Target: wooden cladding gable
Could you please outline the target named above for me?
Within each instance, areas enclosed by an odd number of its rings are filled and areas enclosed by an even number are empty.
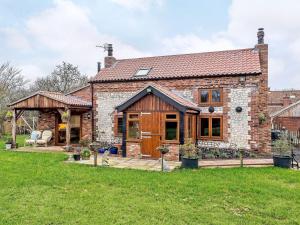
[[[20,108],[26,108],[30,109],[39,108],[64,108],[66,105],[60,102],[49,98],[41,95],[35,95],[31,97],[26,99],[13,105],[13,108],[17,109]]]
[[[149,94],[144,97],[130,106],[126,111],[138,111],[136,112],[145,111],[178,111],[173,106],[165,102],[165,101],[158,97],[152,94]]]

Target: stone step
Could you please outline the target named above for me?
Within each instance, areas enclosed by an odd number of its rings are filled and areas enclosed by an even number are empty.
[[[143,154],[141,155],[142,159],[151,159],[152,156],[151,155],[147,155]]]

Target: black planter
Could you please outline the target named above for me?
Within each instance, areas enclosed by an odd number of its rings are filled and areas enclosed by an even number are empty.
[[[73,157],[75,161],[80,161],[80,157],[81,158],[80,154],[73,154]]]
[[[274,166],[284,168],[289,168],[291,167],[291,163],[292,159],[290,156],[275,156],[277,155],[273,156],[273,158]]]
[[[182,157],[182,163],[181,167],[184,168],[197,169],[199,166],[198,162],[198,158],[188,158]]]

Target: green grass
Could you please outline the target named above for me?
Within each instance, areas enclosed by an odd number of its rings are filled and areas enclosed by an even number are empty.
[[[201,169],[196,171],[186,170],[178,170],[171,173],[150,172],[144,171],[107,168],[97,168],[75,164],[69,164],[62,161],[67,157],[63,154],[45,153],[28,153],[0,151],[0,224],[36,224],[40,225],[47,224],[164,224],[300,224],[300,172],[291,170],[270,168]]]
[[[30,135],[17,135],[17,142],[19,145],[20,146],[24,146],[25,138],[26,138]],[[11,136],[7,135],[5,137],[4,135],[1,139],[0,137],[0,149],[5,149],[5,143],[7,138],[11,138]]]

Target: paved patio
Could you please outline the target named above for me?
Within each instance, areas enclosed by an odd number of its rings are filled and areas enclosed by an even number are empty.
[[[157,171],[161,171],[161,160],[143,159],[137,159],[117,157],[109,157],[109,166],[115,168],[139,169],[144,170]],[[222,167],[222,168],[239,167],[240,165],[240,160],[199,160],[199,164],[201,168],[209,168]],[[273,159],[244,159],[244,167],[258,167],[273,166]],[[71,159],[68,162],[83,164],[90,165],[94,165],[94,160],[93,156],[88,160],[75,161]],[[175,161],[168,161],[167,163],[171,171],[181,166],[181,162]],[[97,159],[98,165],[101,166],[102,164],[102,155],[99,155]]]
[[[153,171],[161,171],[161,160],[145,159],[138,159],[126,158],[115,156],[109,156],[109,161],[110,167],[117,168],[137,169]],[[59,146],[39,147],[29,146],[21,147],[12,151],[33,152],[63,152],[70,156],[68,163],[76,163],[80,164],[93,165],[94,161],[93,156],[88,160],[74,161],[72,157],[72,153],[68,152],[65,152],[63,148]],[[198,165],[202,168],[213,168],[222,167],[222,168],[239,167],[240,165],[240,160],[236,159],[229,159],[227,160],[200,160]],[[258,167],[273,166],[273,159],[269,158],[255,158],[251,159],[244,159],[244,167]],[[167,163],[171,171],[181,166],[181,162],[175,161],[168,161]],[[101,166],[102,164],[102,154],[98,154],[98,165]]]

